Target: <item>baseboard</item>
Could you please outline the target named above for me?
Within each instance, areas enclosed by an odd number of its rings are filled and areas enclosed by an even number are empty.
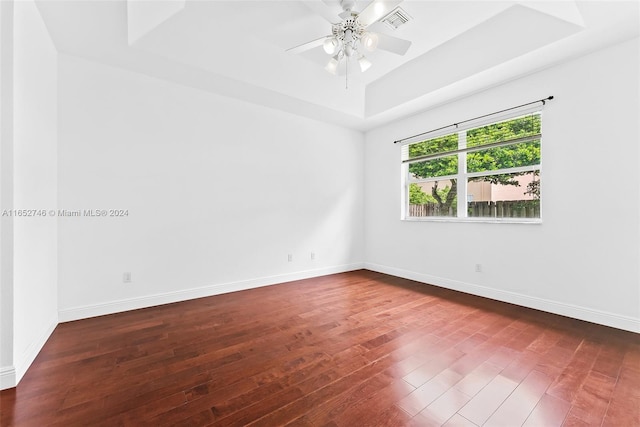
[[[0,368],[0,390],[3,390],[14,387],[17,385],[15,368],[12,366],[5,366]]]
[[[30,344],[28,348],[14,361],[16,376],[16,384],[18,384],[41,350],[57,326],[58,324],[58,318],[54,317],[47,323],[47,327],[42,332],[40,336]]]
[[[362,269],[364,265],[362,262],[302,271],[234,282],[211,285],[203,287],[189,289],[123,300],[113,301],[105,303],[71,308],[59,310],[59,322],[65,322],[149,307],[204,297],[244,290],[316,277]]]
[[[9,366],[0,368],[0,390],[16,387],[35,359],[58,324],[58,318],[56,317],[47,322],[47,326],[37,338],[31,342],[27,349],[19,356],[14,361],[14,366]]]
[[[388,266],[370,263],[365,263],[365,268],[369,270],[387,274],[441,287],[526,307],[607,326],[628,331],[640,333],[640,319],[565,303],[521,294],[453,280]]]

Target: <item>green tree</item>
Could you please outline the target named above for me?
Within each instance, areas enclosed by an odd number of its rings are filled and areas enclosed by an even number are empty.
[[[527,189],[524,193],[524,194],[532,196],[535,200],[539,200],[540,198],[540,183],[539,179],[537,179],[539,176],[539,171],[535,171],[534,174],[535,179],[529,183],[527,185]]]
[[[427,178],[452,175],[456,174],[458,170],[458,156],[454,154],[437,158],[423,162],[413,163],[409,165],[409,171],[417,178]],[[453,134],[410,145],[409,148],[409,159],[427,155],[455,151],[458,147],[458,134]],[[451,185],[440,189],[440,181],[435,181],[431,191],[431,195],[433,202],[438,203],[442,212],[447,212],[456,198],[457,190],[457,183],[455,179],[450,179]]]
[[[411,183],[409,189],[409,196],[410,204],[418,204],[437,203],[437,199],[433,197],[433,195],[425,193],[419,185],[415,183]],[[447,186],[443,189],[437,189],[436,194],[442,200],[446,199],[451,187]],[[455,207],[455,201],[454,204]]]
[[[458,154],[447,154],[458,149],[458,135],[457,133],[409,145],[409,159],[430,155],[439,155],[426,161],[409,164],[409,171],[415,178],[427,178],[446,177],[450,184],[441,189],[439,180],[434,182],[431,195],[443,213],[454,206],[457,194],[457,179],[449,177],[458,174]],[[540,144],[539,139],[521,143],[484,149],[467,153],[467,172],[480,172],[540,164]],[[479,147],[483,145],[540,134],[540,116],[535,114],[470,130],[466,132],[467,147]],[[520,186],[516,178],[531,172],[498,174],[470,179],[474,181],[483,181],[495,184]],[[539,195],[539,186],[535,184],[528,186],[525,194]]]
[[[415,205],[419,205],[436,202],[435,200],[424,192],[419,185],[415,183],[411,183],[409,187],[409,203]]]

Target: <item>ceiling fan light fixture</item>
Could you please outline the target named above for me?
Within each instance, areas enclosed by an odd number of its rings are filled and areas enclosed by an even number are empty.
[[[326,53],[330,55],[332,55],[336,52],[339,45],[339,44],[338,40],[334,37],[330,37],[325,40],[323,44],[323,48]]]
[[[351,43],[354,39],[353,31],[350,29],[346,29],[344,32],[343,39],[345,44],[347,44]]]
[[[325,67],[325,70],[330,73],[336,75],[339,62],[339,61],[340,60],[336,59],[338,55],[334,56],[334,58],[333,56]]]
[[[372,64],[366,57],[362,56],[360,56],[358,60],[358,62],[360,66],[361,72],[364,72],[368,70],[372,65]]]
[[[344,53],[347,57],[351,57],[354,54],[355,50],[352,46],[351,44],[347,44],[344,48]]]
[[[331,32],[324,36],[287,50],[287,52],[296,53],[304,52],[310,49],[322,46],[325,53],[331,56],[324,69],[332,75],[345,75],[345,87],[348,88],[349,73],[352,64],[360,68],[361,72],[365,72],[372,66],[372,62],[363,55],[378,50],[387,51],[399,55],[404,55],[411,45],[410,41],[391,36],[383,32],[379,33],[375,32],[376,24],[382,22],[389,22],[395,29],[400,21],[407,22],[410,18],[403,10],[397,7],[390,12],[391,8],[404,0],[368,0],[368,5],[360,12],[354,10],[356,0],[322,0],[326,3],[338,1],[343,11],[338,15],[342,21],[334,22],[331,18],[327,19],[331,22]],[[370,26],[374,32],[369,32]]]

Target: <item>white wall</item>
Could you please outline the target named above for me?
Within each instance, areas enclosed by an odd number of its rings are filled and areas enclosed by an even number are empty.
[[[8,65],[13,63],[13,3],[8,1],[0,2],[0,211],[13,208],[13,69]],[[13,217],[0,217],[0,389],[14,386],[16,382],[15,369],[13,363]]]
[[[18,209],[55,209],[57,204],[57,54],[33,1],[22,1],[14,3],[13,115],[13,208]],[[14,217],[13,222],[13,361],[18,382],[57,324],[57,231],[56,218],[52,216]]]
[[[362,267],[363,255],[363,134],[185,87],[61,54],[59,65],[59,153],[58,176],[60,209],[128,209],[130,216],[121,218],[59,217],[59,304],[62,321]],[[122,283],[123,272],[131,272],[132,283]],[[312,262],[310,252],[317,254]]]
[[[365,137],[365,226],[367,267],[373,269],[430,283],[630,330],[640,331],[639,254],[638,240],[640,215],[638,145],[639,42],[634,39],[449,104],[371,131]],[[400,147],[391,141],[427,130],[544,97],[554,95],[556,99],[547,104],[543,117],[543,225],[436,222],[404,222],[400,220]],[[483,273],[474,272],[475,263],[482,263]],[[587,208],[592,203],[600,208]]]

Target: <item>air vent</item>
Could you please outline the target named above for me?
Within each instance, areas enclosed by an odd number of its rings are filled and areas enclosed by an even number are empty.
[[[383,18],[381,20],[385,25],[394,30],[407,22],[412,19],[410,15],[401,7],[397,7]]]

